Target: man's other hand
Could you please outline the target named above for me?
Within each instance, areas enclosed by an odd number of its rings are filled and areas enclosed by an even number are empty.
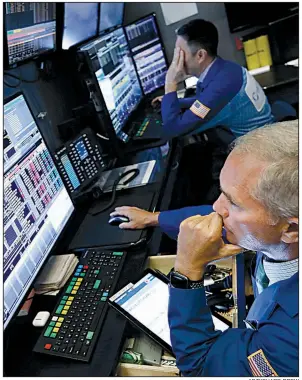
[[[159,104],[157,103],[161,103],[163,98],[163,96],[159,96],[155,97],[151,102],[151,104],[154,108]]]
[[[119,228],[124,229],[143,229],[147,227],[158,226],[158,218],[159,212],[153,213],[136,207],[124,206],[116,207],[114,211],[109,215],[112,216],[121,215],[129,218],[129,222],[120,223]]]
[[[223,228],[222,218],[215,212],[205,216],[193,216],[183,221],[180,226],[180,232],[178,236],[178,243],[176,260],[175,265],[175,269],[192,280],[200,280],[203,275],[205,267],[211,261],[235,255],[241,252],[244,249],[238,246],[224,243],[222,237],[222,226]]]

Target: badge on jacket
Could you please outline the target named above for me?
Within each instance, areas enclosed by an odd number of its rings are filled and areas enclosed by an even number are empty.
[[[204,119],[209,112],[210,112],[210,108],[209,108],[201,103],[200,101],[196,100],[193,104],[190,109],[195,115],[203,119]]]
[[[248,356],[249,365],[251,369],[253,376],[258,377],[258,376],[269,377],[278,377],[278,375],[269,362],[265,356],[262,349],[261,349]]]

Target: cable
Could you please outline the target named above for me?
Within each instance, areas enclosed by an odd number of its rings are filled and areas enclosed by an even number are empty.
[[[103,212],[109,208],[113,205],[116,199],[116,192],[118,184],[120,184],[120,181],[125,177],[133,173],[133,175],[124,182],[123,185],[127,185],[129,183],[135,178],[137,177],[140,171],[138,170],[140,169],[135,168],[121,174],[115,181],[112,188],[112,195],[111,199],[108,204],[101,209],[96,212],[90,213],[89,214],[93,216],[95,216]]]
[[[5,86],[12,88],[16,88],[20,86],[22,82],[20,78],[15,75],[10,73],[4,72],[3,76],[5,76],[5,75],[14,79],[18,81],[16,85],[11,84],[4,80],[4,82],[3,80]]]
[[[28,83],[36,83],[39,79],[40,78],[39,73],[37,79],[31,80],[29,80],[22,78],[21,73],[21,71],[19,76],[18,76],[12,73],[4,71],[4,76],[8,76],[18,80],[19,80],[21,84],[21,82]]]
[[[95,134],[100,138],[105,140],[109,140],[109,138],[102,135],[98,133]]]
[[[16,85],[12,85],[7,82],[4,80],[3,82],[6,87],[12,88],[16,88],[20,86],[21,82],[20,80],[19,83]]]

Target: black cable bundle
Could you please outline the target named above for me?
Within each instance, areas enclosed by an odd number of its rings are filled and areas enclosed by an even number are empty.
[[[116,193],[117,187],[120,183],[122,179],[129,175],[133,173],[133,175],[124,182],[123,181],[123,185],[127,185],[129,183],[135,178],[137,177],[139,173],[139,169],[135,168],[137,169],[132,169],[120,175],[115,181],[112,188],[112,195],[111,199],[108,204],[101,209],[95,212],[91,213],[90,214],[90,215],[95,216],[105,211],[113,205],[116,199]]]

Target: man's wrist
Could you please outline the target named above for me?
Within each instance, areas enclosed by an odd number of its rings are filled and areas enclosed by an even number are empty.
[[[176,92],[177,90],[177,83],[175,82],[166,82],[165,85],[165,94],[172,92]]]
[[[205,268],[206,264],[197,269],[188,267],[189,266],[178,264],[176,261],[175,264],[174,269],[181,274],[185,275],[189,280],[194,281],[198,281],[202,280],[205,270]]]
[[[150,227],[154,227],[159,225],[159,216],[160,212],[153,212],[155,213],[150,213],[149,217],[148,218],[148,222],[147,220],[146,226]]]

